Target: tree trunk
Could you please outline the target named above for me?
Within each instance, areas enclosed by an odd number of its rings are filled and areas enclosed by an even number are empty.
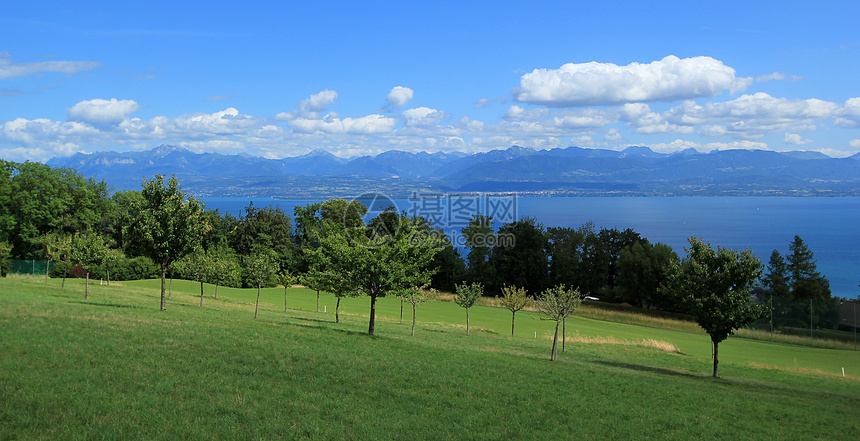
[[[200,298],[200,305],[201,307],[203,306],[204,288],[204,284],[202,280],[200,283],[200,293],[201,291]]]
[[[402,326],[403,318],[403,301],[404,300],[400,299],[400,323]]]
[[[375,308],[376,296],[371,295],[371,305],[369,323],[369,327],[368,334],[373,336],[375,331]]]
[[[416,317],[416,305],[414,304],[412,305],[413,313],[412,330],[411,335],[413,336],[415,335]]]
[[[562,319],[562,337],[561,341],[562,345],[562,352],[565,353],[566,351],[565,345],[566,339],[566,317]]]
[[[168,287],[168,297],[169,299],[172,295],[172,287],[173,275],[171,272],[171,275]],[[162,282],[164,281],[164,277],[163,275]],[[162,284],[163,286],[163,283]]]
[[[316,293],[316,312],[319,312],[319,302],[320,292],[317,288]]]
[[[89,297],[89,271],[87,271],[86,276],[85,293],[85,297],[88,301]]]
[[[218,297],[218,293],[219,281],[216,281],[214,296],[215,299],[219,298]]]
[[[63,277],[61,287],[61,289],[64,289],[65,282],[68,274],[68,264],[66,265],[66,269],[63,273]]]
[[[715,378],[719,378],[718,363],[718,345],[719,343],[712,340],[713,342],[713,377]]]
[[[287,312],[287,292],[288,288],[285,284],[285,312]]]
[[[165,283],[166,281],[167,267],[166,263],[162,263],[161,286],[161,306],[160,304],[161,311],[166,311]]]
[[[339,323],[339,307],[341,299],[341,297],[339,297],[337,298],[336,309],[336,323]]]
[[[466,316],[467,332],[467,336],[471,335],[470,334],[469,317],[469,308],[466,308]]]
[[[255,309],[255,314],[254,318],[256,319],[258,315],[258,311],[260,295],[261,290],[262,282],[258,282],[258,292],[256,300]]]
[[[49,270],[51,261],[49,259],[47,262],[45,276],[45,284],[49,283],[48,282]]]
[[[512,337],[514,336],[514,332],[515,318],[515,311],[512,311],[512,333]]]
[[[106,267],[107,285],[108,286],[110,286],[110,273],[109,268]]]
[[[556,361],[557,355],[557,343],[558,339],[559,321],[557,321],[556,324],[554,336],[553,341],[551,356],[551,361]]]

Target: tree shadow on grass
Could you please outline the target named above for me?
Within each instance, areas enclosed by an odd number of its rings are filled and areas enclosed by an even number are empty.
[[[95,306],[109,307],[118,308],[132,308],[134,309],[141,308],[140,306],[123,304],[109,303],[102,303],[86,301],[71,301],[68,303],[75,303],[88,305]]]
[[[284,323],[287,325],[318,330],[322,329],[329,330],[352,336],[365,335],[368,333],[358,331],[328,326],[321,326],[324,325],[331,325],[336,323],[333,321],[296,317],[290,317],[291,320],[296,320],[302,322],[310,322],[308,323],[297,323],[293,321]]]
[[[617,362],[609,361],[597,360],[593,363],[601,364],[606,366],[643,372],[647,372],[670,376],[677,376],[696,379],[709,378],[709,375],[687,373],[669,369],[632,363]]]

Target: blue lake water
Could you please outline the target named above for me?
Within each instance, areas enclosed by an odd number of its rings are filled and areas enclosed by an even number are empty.
[[[654,243],[661,242],[671,246],[683,257],[688,236],[697,236],[711,242],[713,246],[742,249],[749,248],[766,264],[772,251],[777,248],[783,256],[788,254],[788,245],[796,234],[802,237],[815,255],[819,271],[830,280],[833,294],[840,297],[856,298],[860,290],[860,198],[714,197],[595,197],[573,198],[551,197],[519,197],[474,200],[471,208],[504,221],[524,216],[532,217],[547,227],[578,227],[586,222],[593,222],[597,228],[631,228]],[[468,218],[468,211],[451,199],[444,198],[437,201],[397,199],[393,200],[397,208],[431,217],[438,214],[446,231],[453,234],[460,229],[456,210],[461,210],[459,219]],[[238,216],[251,200],[247,198],[203,198],[207,209],[215,209]],[[291,215],[295,206],[303,206],[320,200],[284,200],[257,198],[252,200],[256,206],[277,205]],[[504,206],[502,212],[493,202]]]

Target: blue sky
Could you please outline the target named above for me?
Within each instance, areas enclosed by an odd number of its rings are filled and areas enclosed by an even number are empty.
[[[180,145],[197,152],[242,153],[273,158],[301,155],[319,148],[347,157],[391,150],[476,152],[518,145],[539,148],[575,146],[616,149],[640,144],[659,151],[732,149],[814,150],[838,157],[860,153],[860,32],[856,28],[860,1],[577,2],[426,2],[418,6],[400,2],[100,2],[31,1],[6,3],[0,16],[0,159],[42,161],[79,152],[147,150],[162,144]]]

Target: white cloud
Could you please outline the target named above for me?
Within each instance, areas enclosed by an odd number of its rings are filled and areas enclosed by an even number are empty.
[[[5,79],[19,77],[28,76],[44,72],[51,72],[71,74],[100,67],[101,63],[89,61],[52,61],[16,64],[11,59],[9,52],[0,52],[0,80]]]
[[[849,145],[851,148],[860,149],[860,139],[854,139],[849,142]]]
[[[122,121],[139,109],[138,103],[132,100],[119,100],[112,98],[111,100],[97,99],[81,101],[66,110],[70,120],[82,121],[97,124],[115,124]]]
[[[394,108],[400,108],[406,105],[410,101],[412,100],[414,94],[413,90],[407,87],[401,86],[397,86],[392,88],[386,98],[387,103]]]
[[[789,144],[798,145],[804,145],[812,143],[813,141],[809,139],[803,139],[801,135],[793,133],[786,133],[782,141]]]
[[[612,142],[616,142],[622,140],[622,136],[616,128],[611,128],[606,132],[605,139],[607,141]]]
[[[357,118],[346,118],[342,119],[333,117],[328,117],[321,119],[309,119],[299,118],[289,121],[288,124],[294,131],[301,133],[314,133],[318,132],[336,134],[353,134],[362,135],[386,133],[392,131],[397,123],[396,119],[381,115],[375,114]]]
[[[303,111],[320,112],[326,110],[328,105],[334,103],[338,97],[338,93],[333,90],[326,89],[316,94],[312,95],[307,99],[304,100],[299,103],[299,109]]]
[[[737,77],[733,69],[710,57],[698,57],[682,59],[674,56],[669,56],[649,64],[634,63],[626,66],[595,62],[575,64],[570,62],[557,69],[537,69],[522,76],[519,87],[512,91],[517,101],[554,107],[597,106],[639,102],[672,101],[704,97],[713,97],[725,90],[734,92],[744,90],[753,79]]]
[[[839,127],[852,128],[860,126],[860,98],[856,97],[848,99],[842,107],[838,117],[836,119],[834,124]]]
[[[431,126],[435,125],[445,118],[446,113],[438,110],[425,107],[421,107],[405,110],[402,114],[405,120],[405,124],[408,126]]]

